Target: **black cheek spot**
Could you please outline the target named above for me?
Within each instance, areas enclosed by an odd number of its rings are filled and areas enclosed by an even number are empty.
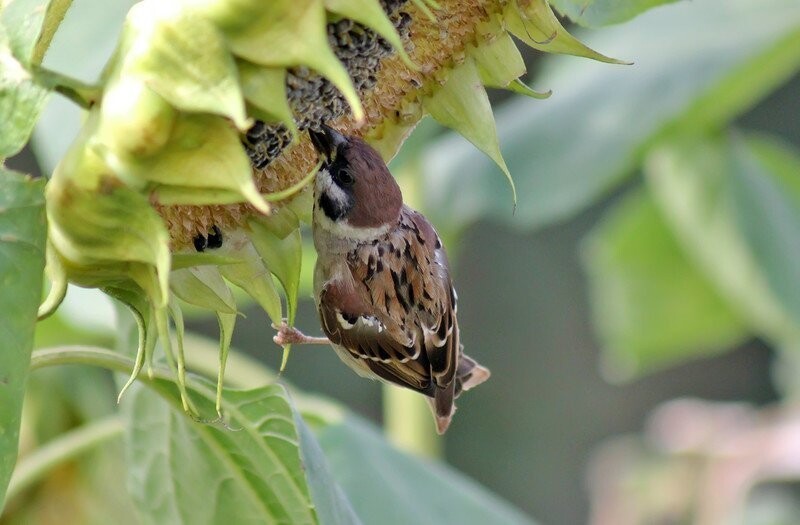
[[[382,246],[378,246],[378,256],[381,257],[384,255],[385,251],[383,246],[381,245]]]
[[[333,221],[337,221],[343,217],[347,213],[348,209],[338,205],[324,192],[319,199],[319,206],[327,217]]]
[[[383,262],[380,260],[379,259],[376,263],[376,270],[374,270],[378,273],[382,272],[384,268],[383,266]]]

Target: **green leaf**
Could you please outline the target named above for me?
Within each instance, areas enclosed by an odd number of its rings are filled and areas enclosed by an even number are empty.
[[[589,39],[590,43],[611,53],[635,57],[636,65],[623,68],[560,57],[545,57],[539,74],[555,91],[545,104],[518,98],[501,106],[495,113],[505,159],[517,185],[520,201],[515,218],[510,216],[503,186],[492,175],[495,167],[452,136],[432,142],[420,165],[425,167],[419,186],[425,188],[424,208],[437,227],[454,230],[484,216],[526,227],[537,227],[568,218],[601,197],[631,174],[655,139],[667,132],[714,129],[736,116],[797,71],[800,61],[800,3],[793,0],[707,0],[679,3],[655,10],[621,26],[604,29]]]
[[[149,181],[159,185],[195,189],[190,195],[193,204],[198,204],[198,198],[208,191],[208,199],[203,204],[212,204],[219,191],[238,194],[263,213],[268,212],[269,206],[260,195],[253,179],[250,162],[241,145],[238,134],[222,117],[204,114],[181,114],[177,118],[169,141],[166,146],[156,153],[147,157],[119,156],[101,143],[96,145],[97,150],[115,171],[127,180]],[[160,187],[156,191],[165,192],[164,188]]]
[[[334,476],[341,485],[358,515],[366,524],[396,525],[434,523],[457,523],[463,525],[482,525],[490,523],[515,524],[533,524],[532,520],[510,505],[491,494],[474,482],[444,465],[428,462],[402,453],[390,446],[376,430],[356,417],[350,415],[340,423],[323,427],[317,434]]]
[[[39,114],[43,107],[48,95],[47,90],[37,84],[28,70],[12,55],[7,36],[4,32],[4,28],[0,25],[0,120],[3,124],[0,134],[0,160],[18,153],[26,143],[31,134]]]
[[[141,273],[146,268],[152,268],[155,272],[160,289],[149,288],[146,284],[148,277],[141,275],[137,282],[155,302],[166,304],[167,281],[170,267],[170,253],[168,243],[168,235],[161,219],[145,197],[123,185],[115,179],[105,179],[102,190],[79,187],[66,173],[51,180],[47,187],[50,240],[63,259],[69,261],[68,276],[76,283],[91,287],[112,285],[122,279],[133,278],[135,272]],[[65,158],[64,170],[70,170],[70,160]]]
[[[246,130],[251,125],[245,114],[244,101],[238,80],[236,64],[226,45],[223,36],[212,23],[188,10],[183,10],[173,4],[154,0],[146,0],[133,7],[128,16],[129,39],[123,49],[126,53],[120,74],[136,76],[143,79],[149,87],[162,96],[174,106],[185,111],[210,113],[229,117],[240,130]]]
[[[792,316],[796,325],[800,326],[800,176],[800,154],[767,139],[757,141],[758,150],[753,149],[754,144],[741,138],[734,138],[730,145],[732,165],[730,180],[737,225],[757,263],[763,272],[772,293],[787,313]]]
[[[574,37],[563,27],[546,0],[514,0],[508,4],[504,13],[504,20],[509,30],[512,34],[532,48],[550,53],[566,54],[584,57],[603,62],[619,64],[626,63],[599,53],[584,44]]]
[[[673,2],[677,0],[550,0],[551,4],[561,13],[580,25],[596,27],[624,22],[654,7]]]
[[[756,199],[746,205],[748,218],[753,210],[763,207],[763,192],[745,196],[735,186],[742,183],[734,180],[741,176],[733,173],[735,158],[734,147],[729,141],[699,137],[688,137],[684,141],[667,143],[654,150],[646,162],[647,182],[665,218],[691,258],[754,331],[776,343],[784,343],[800,339],[800,326],[787,312],[771,288],[761,255],[754,253],[742,228],[737,207],[742,205],[739,200],[745,198]],[[760,228],[773,226],[759,219]],[[771,236],[784,233],[779,230],[767,232]]]
[[[256,65],[239,59],[238,66],[244,95],[247,101],[255,107],[256,117],[266,122],[280,122],[287,126],[293,133],[297,134],[297,129],[293,114],[286,97],[286,70],[282,68],[270,68]]]
[[[232,293],[223,279],[218,268],[214,266],[199,266],[172,271],[170,277],[170,286],[173,292],[182,300],[195,306],[218,312],[229,314],[236,314],[237,310]]]
[[[468,58],[464,63],[451,71],[445,84],[441,86],[431,95],[423,101],[424,108],[439,123],[456,131],[463,136],[495,162],[503,172],[511,188],[513,206],[518,201],[514,182],[509,172],[500,150],[494,118],[491,106],[474,61]]]
[[[272,221],[276,217],[271,217],[264,220],[252,220],[248,222],[252,232],[250,238],[256,250],[269,270],[277,277],[283,287],[287,297],[288,323],[292,325],[296,312],[302,256],[302,242],[300,230],[296,227],[287,233],[281,231],[280,227],[276,228]]]
[[[265,4],[261,4],[256,16],[247,25],[228,32],[229,45],[234,54],[256,64],[272,67],[285,67],[305,65],[323,75],[337,87],[349,104],[355,120],[361,120],[365,114],[362,105],[346,69],[336,57],[328,43],[326,25],[326,13],[322,0],[272,0]]]
[[[276,288],[270,271],[256,251],[252,244],[248,242],[236,255],[240,257],[240,262],[219,267],[219,270],[223,277],[243,290],[253,298],[264,310],[274,324],[279,325],[282,320],[282,311],[280,297]],[[224,250],[233,243],[228,243],[221,248]]]
[[[518,78],[526,73],[526,67],[523,59],[515,43],[509,33],[503,31],[496,38],[477,47],[471,51],[471,55],[475,62],[482,82],[486,87],[505,87],[512,81]]]
[[[222,407],[235,431],[192,421],[182,412],[179,396],[172,383],[158,379],[150,385],[162,398],[136,384],[123,404],[128,430],[125,437],[128,463],[128,487],[145,523],[285,523],[314,524],[317,519],[305,476],[292,411],[283,386],[275,385],[248,391],[225,390]],[[214,410],[214,386],[196,379],[190,387],[201,414]]]
[[[611,378],[626,380],[692,358],[700,357],[728,349],[748,336],[747,329],[738,316],[686,255],[665,222],[651,196],[638,189],[615,206],[592,231],[584,246],[583,261],[589,280],[594,325],[603,343],[605,369]]]
[[[0,9],[0,33],[5,32],[13,54],[20,62],[27,65],[32,57],[36,43],[40,35],[46,12],[51,0],[4,0]]]
[[[44,181],[31,179],[21,174],[0,168],[0,290],[0,333],[3,339],[3,346],[0,352],[0,513],[4,505],[6,488],[16,461],[22,404],[32,347],[38,306],[41,297],[45,259],[46,222],[44,204]]]
[[[358,524],[362,523],[356,514],[340,485],[331,481],[334,479],[329,466],[319,443],[298,412],[294,409],[295,423],[300,439],[300,449],[306,471],[306,475],[320,523],[334,525]]]

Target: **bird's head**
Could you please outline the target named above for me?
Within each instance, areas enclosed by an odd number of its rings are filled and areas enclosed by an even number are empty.
[[[315,210],[314,217],[315,227],[322,227],[339,236],[357,239],[367,239],[377,237],[397,224],[402,204],[402,193],[379,153],[358,137],[346,136],[323,124],[320,131],[309,130],[311,141],[321,157],[323,163],[317,175],[315,185]]]

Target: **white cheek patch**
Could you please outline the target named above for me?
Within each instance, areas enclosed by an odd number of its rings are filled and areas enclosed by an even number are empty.
[[[345,191],[333,182],[331,175],[327,169],[321,169],[316,178],[316,183],[318,194],[325,193],[338,207],[345,208],[349,203],[349,197]]]

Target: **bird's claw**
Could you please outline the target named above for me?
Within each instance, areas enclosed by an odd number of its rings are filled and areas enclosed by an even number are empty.
[[[273,323],[273,327],[278,330],[277,334],[273,336],[273,340],[277,345],[282,346],[300,343],[306,339],[306,336],[296,328],[288,326],[287,322],[283,322],[278,328]]]

